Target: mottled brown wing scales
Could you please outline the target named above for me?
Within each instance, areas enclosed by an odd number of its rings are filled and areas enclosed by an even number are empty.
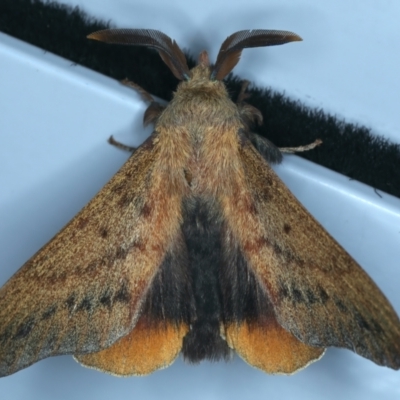
[[[246,321],[242,323],[232,324],[225,327],[226,338],[228,345],[232,348],[249,364],[270,374],[289,374],[294,373],[313,362],[318,360],[323,356],[325,349],[309,346],[301,342],[293,335],[284,329],[279,325],[274,317],[270,317],[267,319],[260,319],[253,322]]]
[[[59,234],[26,263],[15,276],[11,278],[0,291],[0,375],[8,375],[41,359],[52,355],[88,353],[104,349],[129,332],[135,324],[141,304],[151,281],[180,227],[182,190],[174,183],[174,194],[169,190],[170,182],[161,170],[157,146],[150,139],[145,145],[139,148],[115,176],[99,193]]]
[[[110,347],[99,352],[83,355],[75,356],[75,359],[85,366],[116,375],[120,376],[145,375],[152,373],[156,370],[168,367],[177,357],[181,351],[183,338],[189,330],[188,326],[182,323],[178,325],[165,321],[149,321],[145,316],[141,316],[134,328],[128,335],[122,338]]]
[[[247,190],[238,190],[233,198],[225,197],[221,201],[227,222],[240,245],[249,264],[274,307],[277,320],[281,326],[307,345],[323,347],[335,346],[348,348],[377,363],[396,369],[400,368],[400,322],[392,307],[371,279],[308,213],[289,191],[252,146],[245,144],[240,151],[244,170],[242,176],[238,176],[238,188],[247,186]]]

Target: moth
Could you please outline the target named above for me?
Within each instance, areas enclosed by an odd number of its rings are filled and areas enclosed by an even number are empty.
[[[0,375],[9,375],[44,358],[62,354],[72,354],[82,365],[120,376],[143,375],[168,366],[181,354],[189,362],[229,359],[234,351],[248,363],[268,373],[292,373],[321,358],[328,346],[345,347],[380,365],[400,369],[400,321],[393,308],[371,279],[304,208],[274,173],[269,164],[280,162],[285,151],[251,132],[252,125],[262,121],[261,113],[245,102],[245,84],[237,103],[231,101],[222,79],[238,64],[243,48],[277,45],[302,40],[292,32],[269,30],[247,30],[234,33],[223,42],[215,64],[211,64],[206,51],[200,54],[197,66],[189,70],[184,54],[175,42],[159,31],[139,29],[95,31],[88,38],[111,43],[153,47],[180,82],[171,102],[165,107],[155,102],[149,94],[139,89],[150,105],[144,116],[145,123],[155,123],[154,132],[132,155],[120,170],[74,219],[28,261],[0,290]]]

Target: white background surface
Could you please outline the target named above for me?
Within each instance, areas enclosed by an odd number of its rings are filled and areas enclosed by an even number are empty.
[[[113,81],[7,37],[0,36],[0,283],[4,282],[37,250],[59,230],[104,184],[120,167],[128,155],[108,145],[105,140],[113,133],[120,141],[137,145],[142,142],[147,133],[140,127],[144,106],[135,93]],[[92,15],[112,20],[116,26],[151,28],[162,30],[176,40],[181,47],[193,49],[194,55],[206,48],[214,59],[223,40],[230,34],[241,29],[260,28],[292,30],[304,37],[304,42],[264,49],[245,50],[235,72],[260,86],[269,85],[305,102],[365,125],[399,143],[400,114],[398,110],[400,87],[398,76],[400,47],[398,21],[400,5],[397,1],[352,1],[351,6],[344,0],[323,4],[317,0],[224,2],[220,1],[182,2],[87,0],[69,4],[81,4]],[[400,373],[378,366],[345,350],[330,349],[322,360],[292,377],[269,376],[248,366],[237,358],[230,364],[203,363],[196,367],[186,366],[180,359],[171,367],[145,378],[119,379],[80,367],[68,356],[45,360],[12,376],[0,380],[0,393],[6,393],[8,399],[123,399],[127,398],[222,399],[264,398],[329,399],[398,399],[400,395]],[[400,297],[398,286],[400,279],[400,201],[384,194],[382,200],[372,189],[295,157],[288,157],[278,171],[293,191],[317,218],[369,273],[383,290],[399,313]]]

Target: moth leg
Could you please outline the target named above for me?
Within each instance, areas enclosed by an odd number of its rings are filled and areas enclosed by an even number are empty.
[[[281,153],[293,153],[307,151],[313,149],[323,142],[319,139],[315,140],[314,142],[307,145],[294,147],[285,147],[279,148],[267,139],[252,132],[250,132],[250,127],[254,125],[254,124],[261,125],[263,121],[263,117],[260,111],[255,107],[243,101],[249,97],[249,95],[246,91],[250,83],[248,80],[243,80],[241,88],[236,102],[243,122],[247,125],[247,135],[251,142],[268,162],[273,163],[279,163],[282,161],[282,157]]]
[[[263,120],[261,112],[255,107],[245,103],[244,100],[251,96],[246,92],[250,82],[247,80],[243,80],[241,88],[236,102],[242,117],[249,127],[253,123],[262,124]],[[307,151],[313,149],[323,143],[319,138],[313,142],[307,145],[294,147],[287,147],[277,148],[280,152],[285,153],[293,153]],[[264,138],[255,134],[251,133],[253,137],[252,136],[251,140],[256,147],[260,151],[259,147],[265,150],[264,148],[268,148],[275,147],[271,142]],[[280,162],[279,159],[269,161],[276,162]]]
[[[252,132],[251,129],[254,125],[262,125],[263,121],[263,117],[260,111],[255,107],[249,104],[245,103],[245,99],[249,98],[250,95],[246,92],[250,82],[247,80],[243,80],[241,88],[236,102],[242,121],[246,126],[246,128],[240,132],[243,138],[245,137],[250,140],[253,145],[264,158],[270,163],[280,163],[282,160],[282,155],[280,149],[267,139]]]
[[[254,125],[262,126],[263,121],[263,117],[260,111],[255,107],[245,102],[245,99],[249,98],[250,96],[246,91],[250,83],[248,80],[243,80],[242,83],[241,89],[238,96],[236,103],[242,120],[250,131]]]
[[[251,82],[247,80],[243,80],[242,83],[241,89],[238,96],[236,103],[239,104],[243,103],[245,99],[249,98],[250,95],[246,92],[248,87],[250,83]]]
[[[323,142],[319,139],[315,140],[314,142],[307,145],[295,147],[287,147],[279,148],[267,139],[261,136],[251,132],[249,132],[248,135],[251,142],[257,150],[269,163],[278,164],[282,161],[282,153],[292,153],[307,151],[313,149]]]
[[[137,148],[135,147],[126,145],[114,139],[115,138],[111,135],[109,139],[108,138],[108,143],[122,150],[130,152],[134,152]]]
[[[279,148],[266,138],[252,132],[248,132],[248,137],[253,145],[266,161],[272,164],[277,164],[281,163],[283,158],[282,153]]]
[[[314,149],[316,147],[322,144],[322,140],[318,139],[315,140],[315,141],[307,145],[294,147],[283,147],[277,148],[283,153],[291,153],[302,152]]]
[[[149,93],[144,89],[140,86],[132,81],[126,78],[121,81],[122,84],[131,88],[137,91],[141,96],[143,100],[143,101],[148,102],[150,103],[155,102],[154,98],[152,97],[150,93]]]
[[[124,85],[134,89],[141,95],[143,101],[150,102],[149,106],[146,110],[144,114],[143,121],[144,127],[151,123],[155,123],[161,113],[166,107],[155,101],[151,94],[144,89],[140,86],[126,78],[120,82]],[[112,135],[108,140],[109,143],[114,146],[125,151],[134,152],[136,149],[136,147],[126,145],[114,139]]]
[[[241,88],[236,103],[243,123],[245,124],[246,128],[240,132],[242,136],[250,140],[250,141],[267,162],[275,164],[279,164],[282,160],[282,155],[280,149],[267,139],[252,132],[251,129],[254,125],[262,125],[263,121],[263,117],[260,111],[255,107],[243,101],[250,96],[246,91],[250,83],[248,80],[243,80]]]
[[[153,98],[150,93],[149,93],[144,89],[135,83],[127,79],[123,79],[121,83],[136,90],[141,96],[143,101],[151,103],[144,113],[143,121],[144,127],[151,123],[155,123],[160,115],[164,110],[167,106],[162,105]]]

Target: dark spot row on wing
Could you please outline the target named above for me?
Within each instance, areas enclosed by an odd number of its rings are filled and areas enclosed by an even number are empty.
[[[351,304],[344,303],[341,299],[336,296],[331,297],[321,285],[314,288],[298,288],[294,282],[287,283],[280,282],[280,287],[279,294],[281,298],[290,300],[294,307],[304,303],[311,310],[317,303],[324,306],[333,303],[336,309],[335,312],[339,313],[343,316],[333,323],[328,317],[323,330],[319,330],[317,326],[309,326],[306,333],[298,329],[296,325],[290,326],[291,332],[312,346],[332,346],[345,347],[355,351],[365,357],[370,358],[379,363],[387,363],[387,355],[383,354],[375,338],[385,336],[385,331],[378,321],[372,318],[369,313],[362,313]]]
[[[32,330],[35,324],[35,319],[32,317],[28,317],[19,327],[16,332],[13,338],[14,340],[22,339],[29,335],[29,334]]]
[[[56,305],[52,305],[46,309],[42,314],[41,319],[44,320],[45,320],[49,319],[56,313],[57,307]]]
[[[95,306],[94,302],[94,298],[88,294],[82,299],[78,305],[75,310],[77,312],[82,311],[91,312]]]
[[[77,298],[75,293],[73,293],[66,299],[65,303],[70,315],[76,312],[84,311],[89,313],[96,309],[97,307],[102,306],[111,309],[111,308],[115,302],[129,303],[131,299],[130,289],[126,280],[123,280],[119,287],[117,291],[113,291],[110,287],[106,287],[104,291],[100,295],[91,293],[87,293],[84,298],[80,299]],[[53,313],[56,311],[54,309]]]
[[[333,298],[335,304],[340,311],[340,312],[345,313],[349,312],[348,311],[347,307],[345,305],[340,299],[335,296],[334,299]]]
[[[126,303],[130,303],[131,299],[130,290],[126,281],[123,280],[117,291],[113,292],[108,288],[99,296],[89,293],[79,300],[75,293],[71,294],[64,303],[68,311],[71,316],[77,313],[84,312],[88,314],[92,313],[98,306],[106,307],[111,311],[112,305],[117,302]],[[23,322],[18,325],[12,324],[5,328],[3,333],[0,337],[0,344],[7,344],[11,340],[19,340],[26,339],[34,332],[33,336],[38,334],[34,328],[39,322],[43,322],[53,317],[58,310],[57,305],[54,304],[46,309],[40,316],[32,315],[26,318]],[[51,329],[48,335],[42,339],[49,343],[45,346],[48,350],[52,345],[53,341],[50,337]],[[42,351],[44,351],[43,342],[41,345]]]
[[[361,313],[355,310],[351,311],[354,316],[356,322],[360,329],[365,330],[377,335],[380,335],[384,333],[384,330],[380,324],[374,319],[370,318],[366,319]]]
[[[114,302],[119,302],[129,304],[131,299],[131,295],[129,286],[126,280],[123,280],[121,285],[120,286],[113,299]]]
[[[67,299],[65,302],[66,307],[68,308],[69,314],[72,314],[76,305],[76,297],[75,293],[72,293]]]
[[[314,289],[310,288],[300,288],[296,286],[295,282],[288,283],[281,281],[279,283],[279,296],[282,298],[288,299],[295,305],[303,303],[309,306],[311,306],[317,303],[324,304],[329,300],[329,297],[325,290],[320,286],[318,286]]]
[[[106,307],[110,309],[112,305],[112,300],[113,294],[110,288],[106,288],[106,290],[100,295],[99,302],[101,305]]]
[[[318,298],[313,291],[309,288],[307,288],[306,291],[306,296],[307,300],[310,305],[315,304],[317,301],[318,303]]]

